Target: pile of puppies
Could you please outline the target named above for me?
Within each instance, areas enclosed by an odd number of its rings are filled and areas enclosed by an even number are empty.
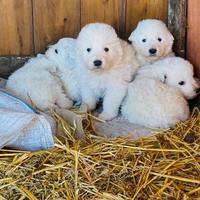
[[[21,68],[12,74],[9,78],[6,87],[9,90],[15,95],[28,102],[32,102],[39,108],[43,110],[59,107],[69,109],[75,104],[77,105],[86,106],[88,111],[94,110],[99,100],[103,97],[103,111],[98,117],[104,120],[111,120],[118,115],[120,106],[122,116],[131,122],[140,125],[153,128],[161,128],[172,127],[179,121],[183,121],[187,119],[189,115],[189,110],[186,98],[187,99],[195,97],[199,92],[199,86],[196,80],[193,76],[193,66],[187,61],[181,58],[175,57],[172,48],[174,39],[164,23],[158,20],[152,20],[149,19],[139,22],[136,28],[131,34],[129,38],[130,44],[120,39],[113,28],[109,25],[102,23],[94,23],[86,25],[80,32],[77,39],[67,38],[60,39],[55,45],[50,46],[44,55],[40,54],[36,57],[31,59]]]

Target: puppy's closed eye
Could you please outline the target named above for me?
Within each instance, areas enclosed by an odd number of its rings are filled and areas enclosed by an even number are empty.
[[[55,53],[58,54],[58,50],[56,49],[55,48]]]

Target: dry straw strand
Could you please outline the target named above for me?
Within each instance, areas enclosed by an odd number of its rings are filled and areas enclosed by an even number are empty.
[[[127,200],[136,199],[140,200],[153,199],[198,199],[200,195],[200,112],[196,107],[190,119],[183,123],[178,123],[175,129],[159,130],[154,137],[144,138],[136,140],[123,137],[111,139],[103,138],[95,135],[94,118],[91,114],[86,114],[84,124],[86,138],[81,141],[75,138],[75,127],[70,126],[58,113],[52,113],[59,124],[63,133],[62,138],[55,138],[55,148],[43,151],[33,152],[5,149],[0,150],[0,199],[7,199],[11,200],[24,199],[42,199],[97,200]]]

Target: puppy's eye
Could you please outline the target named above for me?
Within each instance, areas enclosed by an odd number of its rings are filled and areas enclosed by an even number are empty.
[[[56,49],[55,48],[55,53],[58,54],[58,50]]]
[[[105,49],[104,47],[104,51],[107,52],[109,51],[109,48],[106,47]]]
[[[167,75],[165,73],[163,83],[166,83],[167,77]]]
[[[158,41],[161,42],[163,40],[160,38],[158,38]]]
[[[182,85],[186,84],[185,83],[184,81],[181,81],[177,84]]]
[[[142,39],[142,42],[146,42],[146,39]]]
[[[91,50],[91,48],[87,48],[87,52],[90,52]]]

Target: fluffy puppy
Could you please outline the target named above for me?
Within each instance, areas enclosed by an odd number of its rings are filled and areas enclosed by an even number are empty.
[[[200,90],[199,85],[193,76],[193,66],[187,61],[181,58],[175,57],[171,57],[158,61],[151,65],[147,65],[139,69],[137,75],[135,79],[129,86],[127,95],[123,102],[121,111],[123,116],[131,122],[136,124],[150,128],[163,128],[174,127],[177,122],[181,121],[185,121],[189,116],[189,109],[188,104],[186,99],[190,99],[194,97],[198,94]]]
[[[72,52],[75,45],[74,44],[75,40],[66,38],[61,40],[56,44],[51,46],[47,51],[45,55],[40,54],[36,57],[29,60],[26,64],[11,75],[7,81],[6,88],[19,97],[29,103],[33,102],[37,107],[43,110],[47,110],[49,108],[59,107],[62,108],[71,108],[73,99],[79,99],[78,95],[76,83],[76,79],[74,78],[72,60],[73,62],[73,58],[67,59],[71,54],[71,50]],[[69,63],[66,61],[69,60]]]
[[[119,39],[114,29],[109,25],[101,23],[94,23],[87,25],[83,28],[78,36],[76,43],[78,67],[77,73],[79,78],[82,99],[82,103],[87,106],[87,110],[93,110],[96,106],[99,99],[103,97],[103,112],[98,116],[105,120],[110,120],[117,116],[119,107],[127,91],[128,84],[132,77],[139,64],[135,60],[135,53],[132,47],[127,43]]]
[[[77,58],[76,51],[76,39],[68,38],[63,38],[58,41],[55,45],[50,46],[50,47],[46,52],[46,57],[50,60],[55,63],[57,67],[57,71],[56,74],[59,78],[61,81],[64,90],[67,96],[72,100],[79,104],[81,103],[81,99],[79,86],[76,74],[76,67],[77,69],[76,62]]]
[[[169,31],[166,26],[162,21],[154,19],[147,19],[139,22],[136,28],[131,34],[128,40],[132,43],[132,45],[136,52],[136,56],[141,66],[142,65],[147,64],[166,57],[173,56],[174,56],[174,52],[173,54],[172,49],[174,39],[172,35]]]

